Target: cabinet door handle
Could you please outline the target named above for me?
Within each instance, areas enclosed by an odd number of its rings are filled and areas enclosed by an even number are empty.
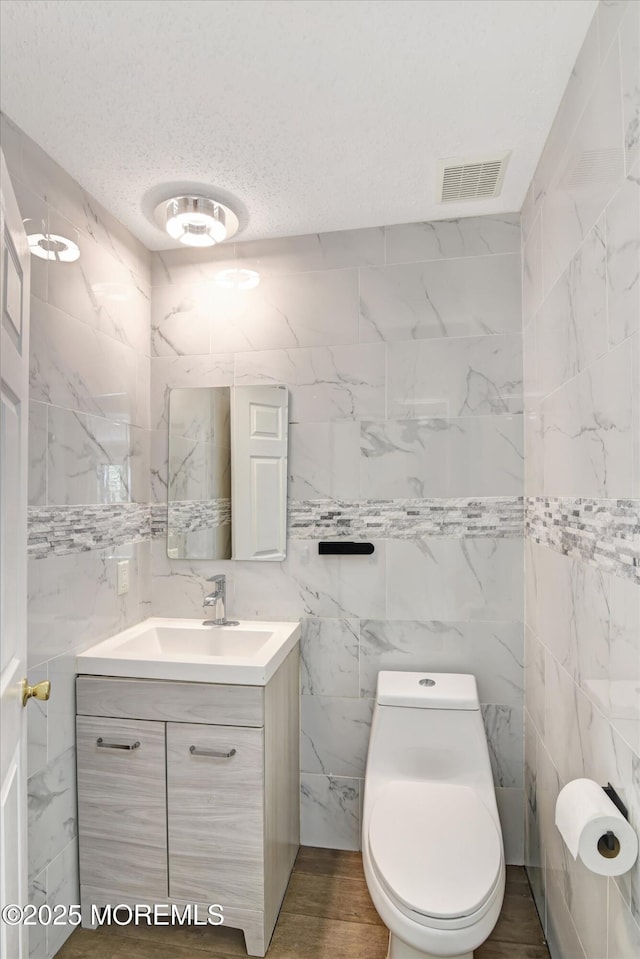
[[[225,759],[230,758],[236,754],[236,749],[234,748],[226,752],[209,749],[205,749],[194,746],[196,745],[192,745],[188,748],[191,755],[199,755]]]
[[[141,745],[140,741],[136,741],[132,744],[122,743],[117,743],[105,742],[101,736],[96,741],[98,747],[105,748],[123,750],[134,750],[140,747]]]

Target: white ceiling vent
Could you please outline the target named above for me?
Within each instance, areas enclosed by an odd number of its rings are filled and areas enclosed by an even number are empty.
[[[469,159],[453,158],[438,161],[438,201],[445,203],[485,199],[498,196],[501,190],[505,171],[510,155],[510,151],[504,153],[482,158]]]
[[[619,179],[624,178],[624,153],[622,145],[605,149],[598,149],[586,150],[576,158],[572,158],[574,163],[567,168],[563,177],[563,185],[568,188],[579,187],[588,187],[603,183],[617,183]]]

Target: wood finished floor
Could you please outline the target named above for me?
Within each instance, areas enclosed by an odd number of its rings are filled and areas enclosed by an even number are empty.
[[[359,853],[308,847],[301,847],[268,953],[268,959],[385,959],[388,935],[369,898]],[[191,927],[112,927],[92,931],[76,929],[55,959],[234,959],[246,955],[243,933],[234,929]],[[503,910],[492,936],[475,954],[475,959],[550,959],[524,869],[520,867],[507,867],[507,884]]]

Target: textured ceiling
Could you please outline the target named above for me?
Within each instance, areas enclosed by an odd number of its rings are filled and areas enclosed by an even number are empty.
[[[131,0],[2,0],[2,109],[152,250],[176,245],[145,216],[163,182],[192,182],[218,188],[221,199],[234,200],[244,225],[239,240],[519,210],[574,62],[596,6],[595,0],[352,0]],[[444,206],[436,202],[436,161],[441,157],[478,155],[513,149],[501,197],[496,199]]]

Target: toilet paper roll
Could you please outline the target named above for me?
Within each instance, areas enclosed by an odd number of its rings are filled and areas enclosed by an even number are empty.
[[[607,876],[617,876],[626,873],[635,863],[638,853],[638,838],[633,828],[598,784],[590,779],[578,779],[569,783],[560,791],[556,802],[555,823],[575,860],[579,856],[586,867],[596,874]]]

